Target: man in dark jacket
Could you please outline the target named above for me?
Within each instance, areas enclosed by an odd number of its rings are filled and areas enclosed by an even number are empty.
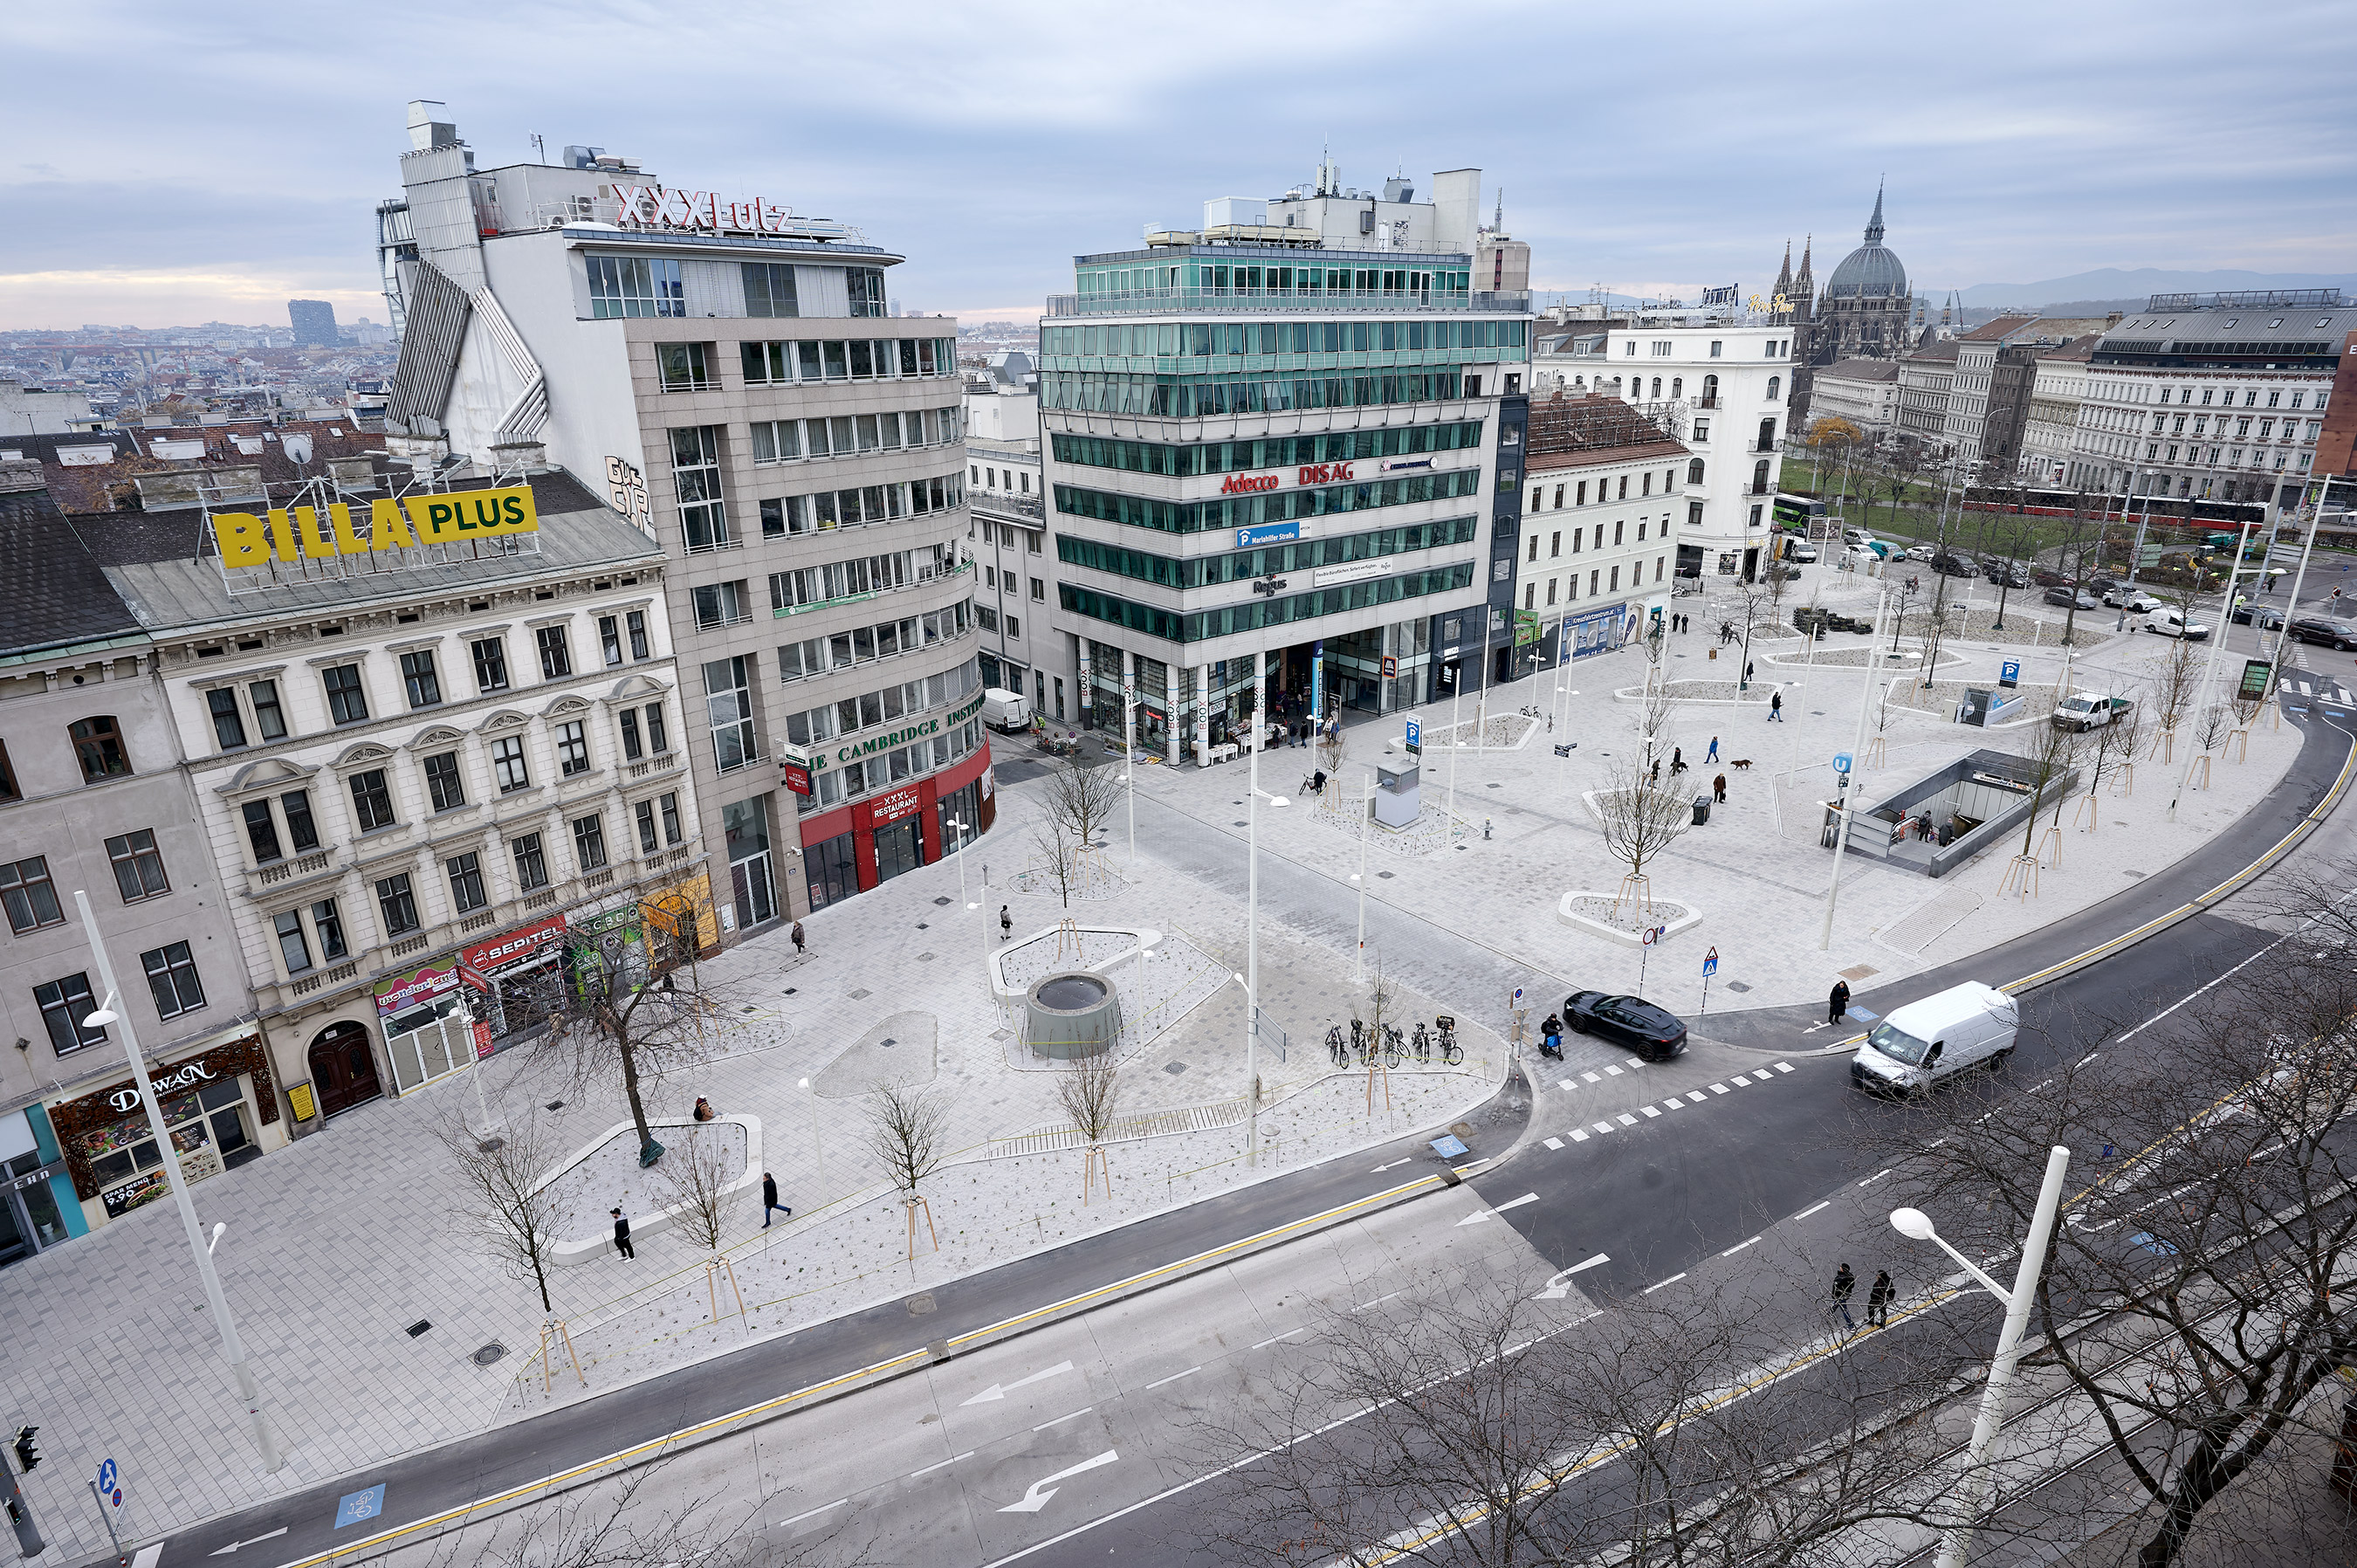
[[[614,1241],[619,1254],[625,1259],[635,1259],[635,1251],[631,1241],[629,1220],[620,1208],[617,1207],[611,1211],[614,1223]]]
[[[770,1216],[772,1210],[782,1211],[789,1219],[792,1213],[791,1208],[780,1204],[778,1187],[773,1175],[765,1172],[762,1184],[764,1205],[764,1228],[769,1228],[771,1222]]]
[[[1877,1277],[1870,1287],[1867,1304],[1867,1317],[1870,1326],[1878,1328],[1887,1326],[1887,1316],[1889,1305],[1895,1295],[1895,1286],[1886,1270],[1878,1270]]]
[[[1849,1265],[1846,1262],[1839,1266],[1834,1280],[1831,1292],[1831,1302],[1840,1313],[1846,1326],[1854,1331],[1856,1325],[1846,1305],[1855,1289],[1855,1275]]]
[[[1828,1024],[1840,1024],[1844,1022],[1850,993],[1850,989],[1846,980],[1837,980],[1830,992]]]

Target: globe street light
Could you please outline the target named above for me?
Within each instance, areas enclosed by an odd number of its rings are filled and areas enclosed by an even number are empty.
[[[1889,1216],[1893,1228],[1912,1240],[1932,1241],[2007,1308],[1966,1455],[1962,1516],[1966,1522],[1944,1531],[1934,1568],[1963,1568],[1972,1532],[1971,1522],[1986,1504],[1989,1491],[1988,1457],[2001,1424],[2007,1393],[2021,1353],[2020,1345],[2053,1230],[2070,1152],[2066,1146],[2053,1145],[2014,1284],[2009,1292],[1940,1236],[1929,1216],[1912,1208],[1898,1208]]]

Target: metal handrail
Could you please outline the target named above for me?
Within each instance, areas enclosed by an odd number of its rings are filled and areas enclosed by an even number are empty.
[[[1114,292],[1086,295],[1065,294],[1046,296],[1048,317],[1076,317],[1194,309],[1416,310],[1530,313],[1530,295],[1526,292],[1453,291],[1436,288],[1340,294],[1302,289],[1215,289],[1199,287]]]

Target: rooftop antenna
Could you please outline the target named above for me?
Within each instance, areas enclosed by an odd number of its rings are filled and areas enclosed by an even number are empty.
[[[1502,216],[1502,188],[1499,188],[1494,210],[1492,230],[1494,233],[1503,235]]]
[[[529,134],[529,139],[534,149],[536,162],[545,163],[544,137],[540,134]]]

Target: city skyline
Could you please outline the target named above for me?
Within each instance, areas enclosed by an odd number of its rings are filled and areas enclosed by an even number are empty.
[[[1147,223],[1191,223],[1203,191],[1265,197],[1307,177],[1326,147],[1355,187],[1467,165],[1483,168],[1485,215],[1503,192],[1507,229],[1533,245],[1534,287],[1648,295],[1769,284],[1787,236],[1836,258],[1852,245],[1883,182],[1890,242],[1924,293],[2115,267],[2337,274],[2346,271],[2349,153],[2329,136],[2331,85],[2352,53],[2346,20],[2312,5],[2276,17],[2308,41],[2266,65],[2213,59],[2189,7],[2103,8],[2020,39],[1997,14],[1961,38],[1903,17],[1880,24],[1881,87],[1862,77],[1823,8],[1773,37],[1738,34],[1732,11],[1669,38],[1643,24],[1501,5],[1443,26],[1403,12],[1357,12],[1341,36],[1317,12],[1254,16],[1251,42],[1239,45],[1241,11],[1132,19],[1126,48],[1063,27],[1060,8],[1017,5],[932,16],[915,38],[800,15],[776,42],[619,12],[544,27],[524,10],[480,24],[463,55],[307,13],[249,11],[235,30],[142,15],[135,47],[105,46],[109,80],[135,79],[95,127],[71,98],[112,29],[24,16],[7,24],[25,105],[6,194],[19,220],[0,249],[0,328],[72,327],[87,321],[271,321],[291,296],[377,316],[371,224],[410,97],[441,100],[486,168],[587,142],[640,161],[656,178],[703,189],[753,190],[862,227],[916,259],[893,283],[902,306],[974,318],[1025,318],[1066,285],[1071,253],[1115,246]],[[635,81],[701,81],[690,99],[589,90],[615,69]],[[1573,48],[1587,66],[1536,67],[1520,88],[1492,66]],[[2190,116],[2168,83],[2200,81],[2203,112]],[[278,113],[219,117],[215,104],[273,103]],[[1877,107],[1899,93],[1903,120]]]

